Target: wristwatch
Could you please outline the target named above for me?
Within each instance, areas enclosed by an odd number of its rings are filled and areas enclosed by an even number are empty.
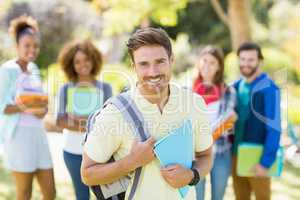
[[[198,170],[194,168],[190,169],[192,170],[194,176],[190,183],[187,185],[194,186],[200,181],[200,176]]]

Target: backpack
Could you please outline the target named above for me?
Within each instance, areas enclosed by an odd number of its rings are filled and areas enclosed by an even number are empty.
[[[117,107],[117,108],[122,114],[127,123],[129,123],[135,132],[135,136],[139,138],[141,141],[145,141],[149,138],[149,133],[146,128],[143,117],[141,113],[138,109],[135,103],[130,96],[128,92],[125,92],[118,95],[107,100],[101,109],[96,112],[90,116],[88,120],[86,136],[84,141],[86,141],[90,131],[91,131],[91,127],[95,122],[96,117],[100,114],[102,109],[108,105],[112,104]],[[121,200],[125,199],[125,193],[127,189],[130,182],[130,176],[126,176],[110,184],[100,185],[91,186],[91,189],[97,198],[97,200]],[[137,188],[141,173],[143,167],[140,167],[135,170],[132,187],[129,195],[128,200],[132,200]],[[114,162],[113,155],[108,162]]]

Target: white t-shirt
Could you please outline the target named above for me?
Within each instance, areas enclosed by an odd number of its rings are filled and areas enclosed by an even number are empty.
[[[63,130],[64,143],[63,148],[66,152],[74,154],[81,155],[83,151],[83,145],[82,145],[84,138],[84,133],[73,131],[66,129]]]

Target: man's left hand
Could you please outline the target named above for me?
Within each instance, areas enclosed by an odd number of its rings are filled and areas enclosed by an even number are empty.
[[[268,169],[259,164],[257,164],[254,168],[254,170],[255,176],[260,177],[267,177],[268,171]]]
[[[161,169],[161,173],[163,177],[170,186],[174,188],[180,188],[185,186],[189,184],[193,178],[194,176],[192,170],[184,168],[182,165],[176,164],[175,164]]]

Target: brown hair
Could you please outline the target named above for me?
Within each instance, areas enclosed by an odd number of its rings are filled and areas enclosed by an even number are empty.
[[[242,44],[241,45],[238,49],[237,52],[238,57],[242,51],[252,50],[256,50],[258,55],[258,57],[261,61],[262,59],[263,61],[264,57],[262,53],[261,47],[257,44],[252,42],[246,42]]]
[[[170,58],[172,54],[172,49],[171,42],[168,35],[163,29],[159,28],[148,27],[146,28],[138,29],[129,39],[127,43],[128,51],[132,60],[133,61],[134,61],[133,52],[139,48],[143,46],[150,45],[158,45],[163,47],[166,51],[169,57]]]
[[[208,54],[213,55],[211,56],[215,57],[218,62],[219,66],[219,70],[216,73],[214,77],[213,83],[219,86],[224,82],[224,56],[223,51],[219,48],[214,46],[208,45],[210,46],[207,46],[201,50],[199,56],[200,58],[205,55]],[[203,79],[200,73],[199,73],[197,77],[197,81],[198,80],[202,81]]]
[[[75,70],[74,65],[74,58],[77,52],[80,51],[87,55],[87,57],[91,60],[93,69],[92,67],[91,75],[95,77],[99,74],[102,68],[102,61],[103,63],[102,55],[98,49],[94,46],[90,40],[86,40],[82,41],[74,41],[69,43],[65,45],[61,51],[60,51],[58,59],[63,71],[67,77],[69,81],[71,81],[76,82],[78,79],[78,75]]]
[[[11,20],[9,28],[9,33],[14,37],[16,42],[18,43],[20,38],[25,35],[33,35],[38,34],[39,30],[37,21],[30,16],[24,15],[23,15]]]

